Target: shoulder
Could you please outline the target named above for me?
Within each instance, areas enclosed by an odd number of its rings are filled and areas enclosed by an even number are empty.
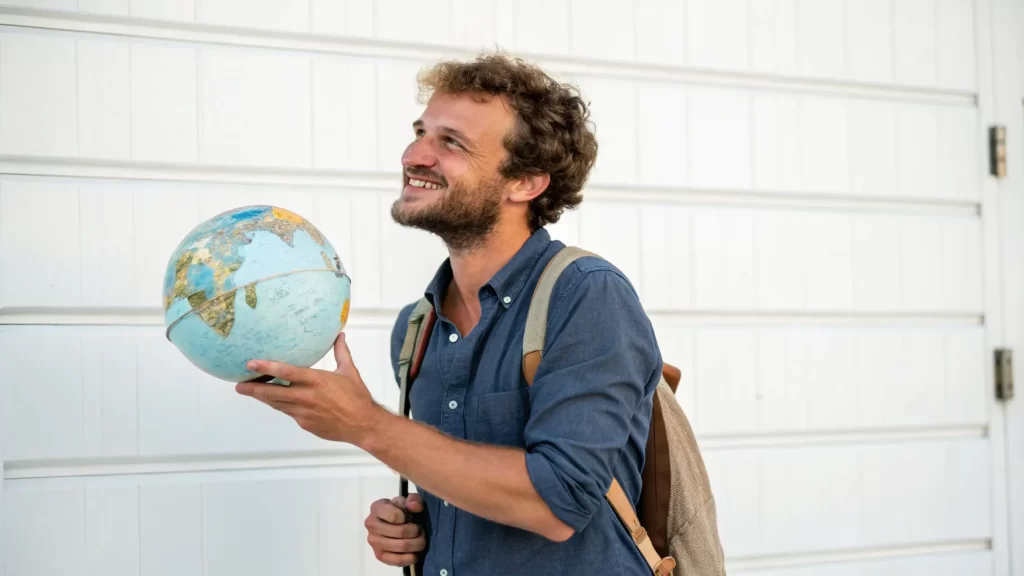
[[[627,305],[633,312],[642,311],[639,295],[632,282],[619,267],[602,257],[595,255],[587,255],[576,259],[564,270],[554,285],[551,297],[551,312],[555,311],[561,306],[578,301],[582,304],[597,305]]]
[[[544,352],[536,379],[558,372],[564,378],[571,367],[579,367],[592,375],[596,371],[619,384],[627,383],[650,392],[657,383],[662,365],[661,351],[653,325],[632,282],[618,266],[599,256],[587,255],[577,259],[567,266],[553,285],[544,333]]]
[[[643,306],[639,295],[632,282],[621,269],[611,262],[599,256],[587,255],[574,260],[562,273],[553,286],[549,308],[548,338],[557,339],[560,333],[566,330],[584,330],[591,333],[594,339],[620,343],[624,338],[636,338],[636,342],[657,355],[657,344],[652,324]]]

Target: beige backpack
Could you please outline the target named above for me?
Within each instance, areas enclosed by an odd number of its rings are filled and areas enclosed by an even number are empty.
[[[653,409],[642,477],[642,489],[637,510],[614,477],[605,496],[651,568],[653,574],[660,576],[721,576],[725,574],[723,550],[718,535],[716,507],[705,466],[691,427],[675,396],[680,377],[680,371],[666,362],[653,399]],[[523,343],[522,370],[528,386],[532,385],[534,376],[542,358],[551,293],[559,276],[575,259],[594,254],[569,245],[553,257],[541,275],[531,301]],[[421,362],[435,317],[433,308],[423,298],[411,313],[399,363],[400,397],[399,411],[409,417],[408,391]],[[408,496],[408,482],[403,476],[400,480],[400,494]],[[415,576],[423,572],[416,567],[405,568],[405,573]]]

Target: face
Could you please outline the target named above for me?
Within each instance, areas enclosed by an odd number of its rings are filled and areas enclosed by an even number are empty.
[[[501,176],[499,169],[507,154],[503,141],[514,125],[514,115],[500,98],[479,99],[469,95],[433,94],[420,118],[413,123],[414,138],[403,154],[403,189],[400,197],[392,206],[392,216],[399,224],[419,228],[438,235],[453,250],[468,250],[480,244],[492,230],[500,219],[505,193],[510,183]]]

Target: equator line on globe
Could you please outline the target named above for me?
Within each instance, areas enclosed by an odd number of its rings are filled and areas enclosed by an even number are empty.
[[[351,281],[336,251],[326,237],[306,219],[289,210],[275,206],[261,205],[237,208],[217,215],[199,224],[184,237],[170,257],[164,277],[163,298],[166,336],[194,366],[220,379],[233,382],[260,378],[245,367],[248,361],[255,358],[281,361],[307,368],[327,355],[348,319]]]

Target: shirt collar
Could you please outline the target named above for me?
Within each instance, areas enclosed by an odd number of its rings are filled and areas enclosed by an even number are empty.
[[[492,289],[503,307],[508,308],[516,299],[534,270],[538,260],[552,242],[549,232],[542,227],[536,230],[516,253],[484,286]],[[450,259],[446,259],[439,268],[424,294],[435,307],[440,306],[440,299],[452,278]]]

